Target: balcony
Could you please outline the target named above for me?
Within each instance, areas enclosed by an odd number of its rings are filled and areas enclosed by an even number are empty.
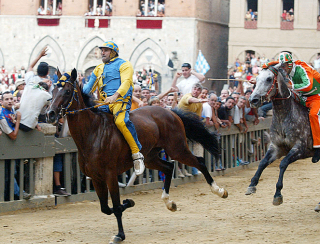
[[[58,16],[42,15],[44,16],[37,16],[37,22],[38,26],[59,26],[60,21],[60,17]]]
[[[292,21],[281,21],[280,29],[283,30],[294,30],[294,22]]]
[[[244,28],[247,29],[257,29],[257,22],[256,20],[250,21],[252,20],[245,20],[245,23]]]
[[[136,24],[136,28],[139,29],[162,29],[162,18],[160,17],[137,17]]]
[[[85,27],[90,28],[108,28],[110,25],[110,21],[109,17],[93,16],[91,17],[86,17],[85,20]]]

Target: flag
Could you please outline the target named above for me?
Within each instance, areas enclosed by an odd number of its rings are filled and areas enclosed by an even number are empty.
[[[169,55],[166,55],[166,63],[169,68],[174,68],[174,65],[172,61],[169,57]]]
[[[210,68],[210,67],[204,56],[201,51],[200,49],[199,52],[196,62],[195,67],[195,69],[197,72],[202,74],[205,75]]]
[[[151,90],[154,83],[153,73],[151,72],[150,78],[149,81],[149,90]]]

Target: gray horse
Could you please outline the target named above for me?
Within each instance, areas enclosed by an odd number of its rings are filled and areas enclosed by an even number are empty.
[[[294,100],[300,99],[288,89],[285,79],[286,75],[280,64],[277,64],[262,70],[256,80],[256,86],[249,100],[253,107],[260,107],[265,100],[270,99],[273,105],[273,116],[270,131],[270,138],[271,142],[265,156],[260,163],[258,168],[247,190],[246,196],[256,192],[256,186],[264,169],[273,162],[283,156],[285,156],[280,163],[280,171],[273,202],[274,205],[279,205],[283,203],[283,196],[280,194],[283,187],[283,175],[289,165],[297,160],[312,157],[314,153],[311,130],[310,126],[308,109]],[[315,211],[320,211],[320,204],[316,207]]]

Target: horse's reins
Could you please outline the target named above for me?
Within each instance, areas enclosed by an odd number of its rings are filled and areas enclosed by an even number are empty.
[[[91,109],[100,107],[101,106],[108,105],[107,103],[101,102],[100,103],[102,104],[93,105],[95,106],[88,107],[81,109],[69,111],[67,110],[71,107],[73,100],[78,101],[78,100],[79,99],[74,97],[76,93],[78,98],[78,89],[68,80],[67,80],[62,82],[65,82],[59,86],[63,87],[66,84],[64,83],[68,83],[73,86],[73,94],[71,99],[67,106],[64,109],[61,105],[60,114],[60,116],[63,117],[68,114],[75,114],[75,113]]]
[[[290,98],[292,94],[290,88],[289,91],[289,96],[284,98],[280,97],[280,98],[275,97],[279,94],[278,81],[277,83],[278,70],[271,66],[270,66],[266,69],[269,69],[274,75],[273,83],[266,95],[267,98],[271,92],[274,88],[275,86],[276,88],[276,94],[271,97],[270,96],[270,100],[286,100]]]

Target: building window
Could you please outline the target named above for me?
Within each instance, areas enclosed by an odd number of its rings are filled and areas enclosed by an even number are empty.
[[[245,24],[244,28],[247,29],[257,29],[257,20],[258,16],[257,7],[257,0],[247,0],[247,10],[245,16]]]
[[[245,17],[246,21],[256,21],[258,17],[258,4],[257,0],[247,0],[247,10],[246,15]]]
[[[294,0],[283,0],[283,9],[282,13],[281,18],[282,21],[293,22],[294,18]]]
[[[283,30],[293,30],[294,28],[294,0],[283,0],[282,4],[283,9],[282,10],[281,20],[280,29]]]
[[[146,16],[160,17],[164,17],[165,15],[165,0],[140,0],[139,7],[139,8],[137,11],[137,16],[143,16],[148,17]]]
[[[38,15],[61,15],[62,13],[62,0],[41,0],[40,3],[40,5],[37,12],[38,12]]]
[[[84,14],[87,16],[111,16],[112,14],[112,0],[89,0],[88,3],[88,12]]]

